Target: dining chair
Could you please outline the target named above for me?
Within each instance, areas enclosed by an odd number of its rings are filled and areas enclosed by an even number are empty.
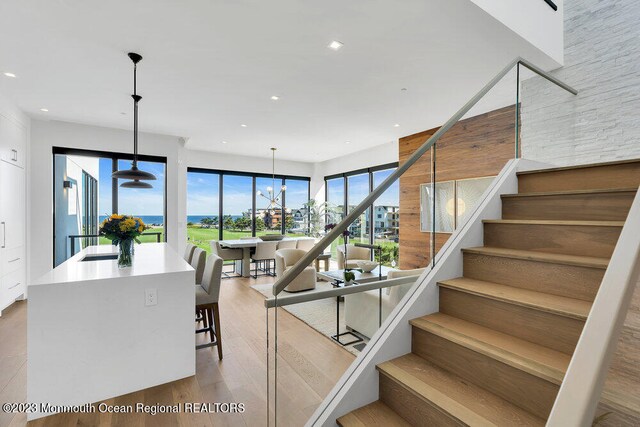
[[[241,261],[243,258],[243,250],[239,248],[224,248],[220,245],[219,241],[211,240],[210,242],[212,253],[220,257],[225,261],[233,261],[234,270],[233,271],[237,276],[230,276],[226,271],[222,273],[225,279],[233,277],[242,277],[242,271],[238,274],[236,271],[236,261]]]
[[[296,248],[299,249],[303,250],[308,252],[315,244],[315,240],[310,238],[308,239],[300,239],[296,241]]]
[[[276,243],[278,243],[277,248],[278,250],[283,249],[296,249],[297,241],[292,239],[293,240],[283,240]]]
[[[185,250],[184,257],[185,261],[188,263],[190,263],[193,256],[194,251],[196,247],[196,246],[191,243],[187,243]]]
[[[219,360],[223,359],[220,319],[219,307],[218,303],[222,276],[223,259],[215,254],[211,254],[206,260],[206,264],[201,282],[195,285],[196,303],[196,312],[203,312],[203,328],[196,330],[196,334],[201,333],[209,333],[210,338],[210,342],[203,344],[196,345],[196,349],[200,349],[213,346],[217,346]]]
[[[206,262],[206,253],[203,249],[199,248],[195,248],[193,252],[192,258],[189,264],[194,268],[195,272],[195,282],[199,284],[202,280]]]
[[[275,264],[275,255],[278,242],[274,241],[262,241],[256,243],[256,249],[254,254],[252,254],[251,258],[255,266],[253,278],[257,278],[258,274],[259,264],[263,265],[262,271],[267,275],[274,276],[275,274],[272,270],[271,266],[272,260]]]

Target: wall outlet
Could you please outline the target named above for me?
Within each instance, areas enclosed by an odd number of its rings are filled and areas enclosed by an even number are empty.
[[[153,306],[157,305],[157,289],[153,288],[147,288],[149,289],[145,289],[145,306]]]

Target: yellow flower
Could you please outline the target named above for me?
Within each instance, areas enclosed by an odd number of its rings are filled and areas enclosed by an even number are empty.
[[[145,228],[143,225],[139,227],[138,230],[141,234],[145,229]]]
[[[122,215],[116,214],[112,214],[110,217],[110,219],[120,220],[124,218],[124,216]]]
[[[119,227],[122,232],[127,232],[132,231],[134,230],[136,226],[136,221],[133,219],[129,218],[124,220],[120,223]]]

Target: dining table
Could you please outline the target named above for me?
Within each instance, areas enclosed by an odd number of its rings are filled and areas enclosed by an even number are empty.
[[[242,249],[243,253],[242,260],[236,261],[236,272],[239,268],[243,277],[250,277],[251,250],[256,248],[257,243],[264,241],[260,238],[256,237],[254,238],[223,240],[219,242],[222,247],[234,249]],[[311,237],[286,237],[277,241],[306,240],[315,240]]]

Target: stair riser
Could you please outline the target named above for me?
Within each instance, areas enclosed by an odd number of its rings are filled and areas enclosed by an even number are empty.
[[[588,301],[593,301],[604,275],[604,269],[593,268],[533,261],[470,253],[464,253],[463,260],[464,277],[497,283],[562,296],[580,299]]]
[[[458,421],[429,402],[425,402],[424,400],[408,390],[394,379],[381,372],[379,373],[379,399],[400,415],[412,425],[425,427],[436,426],[454,427],[463,426],[464,424]]]
[[[519,197],[502,197],[502,219],[572,220],[625,221],[636,192],[629,192],[595,193],[588,194],[558,195]]]
[[[484,246],[526,250],[572,255],[609,258],[613,252],[621,231],[622,227],[559,225],[525,224],[484,223]]]
[[[508,303],[443,287],[440,287],[440,312],[471,322],[568,354],[572,354],[584,325],[582,321],[518,305]]]
[[[415,327],[412,330],[412,352],[476,385],[483,388],[516,405],[542,418],[547,419],[558,391],[558,386],[550,382],[527,373],[430,333]]]
[[[617,188],[637,188],[640,184],[640,162],[597,166],[595,167],[571,169],[518,175],[519,193],[530,192],[584,190]]]

